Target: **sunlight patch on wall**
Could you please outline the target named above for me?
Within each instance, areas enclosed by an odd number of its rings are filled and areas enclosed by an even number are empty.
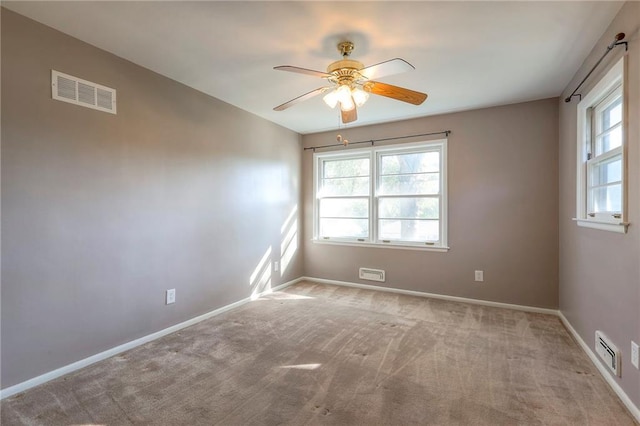
[[[285,234],[291,223],[295,218],[296,220],[296,214],[298,210],[298,206],[296,205],[295,205],[285,221],[281,228],[281,234]]]
[[[272,249],[269,247],[254,270],[250,277],[249,284],[252,290],[251,295],[251,300],[254,300],[258,298],[260,293],[271,291],[271,255]]]
[[[294,256],[298,248],[298,222],[296,214],[298,209],[296,204],[293,208],[286,220],[281,229],[281,234],[283,235],[280,250],[280,262],[281,266],[280,271],[281,277],[284,275]]]

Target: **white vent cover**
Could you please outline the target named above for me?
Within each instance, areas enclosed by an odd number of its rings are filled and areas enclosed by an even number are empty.
[[[385,271],[381,270],[366,268],[359,268],[359,278],[365,280],[384,282],[385,280]]]
[[[616,376],[621,377],[621,370],[620,353],[616,346],[600,331],[595,331],[595,343],[596,351],[600,357],[609,368]]]
[[[116,114],[116,90],[111,88],[84,80],[53,70],[51,79],[52,91],[52,98],[58,100],[114,114]]]

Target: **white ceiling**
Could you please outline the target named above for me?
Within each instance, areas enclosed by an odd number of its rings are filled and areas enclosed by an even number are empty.
[[[330,62],[340,59],[336,47],[337,41],[350,40],[356,44],[352,57],[369,66],[398,56],[413,64],[417,70],[380,79],[384,82],[428,93],[429,97],[420,107],[373,95],[359,111],[359,119],[350,126],[391,121],[558,96],[621,7],[622,3],[606,1],[522,2],[321,2],[309,1],[287,2],[227,2],[207,1],[185,2],[2,2],[3,6],[266,119],[303,134],[338,128],[338,112],[327,107],[319,96],[281,112],[273,111],[273,107],[323,85],[324,81],[316,77],[273,70],[276,65],[292,65],[323,71]]]

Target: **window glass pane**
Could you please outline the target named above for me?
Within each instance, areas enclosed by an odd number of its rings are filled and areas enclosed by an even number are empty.
[[[622,209],[622,189],[621,184],[616,184],[608,186],[595,188],[590,189],[590,196],[592,209],[591,210],[592,213],[600,213],[604,212],[619,213]]]
[[[319,193],[319,197],[331,196],[368,195],[370,190],[369,177],[351,177],[347,178],[334,178],[322,179],[321,189]]]
[[[619,97],[601,113],[602,126],[602,130],[606,130],[621,122],[622,120],[622,99],[623,98]]]
[[[598,186],[621,181],[622,179],[622,159],[620,155],[603,162],[594,164],[591,167],[590,173],[591,177],[591,186]]]
[[[369,158],[361,158],[359,159],[333,160],[325,160],[323,163],[323,178],[348,177],[365,176],[369,176],[370,172],[369,162]]]
[[[439,198],[434,198],[416,197],[408,198],[383,198],[379,199],[379,212],[378,214],[380,218],[427,219],[439,219]]]
[[[605,133],[601,135],[596,138],[596,155],[600,155],[618,147],[622,146],[622,127],[620,126],[609,132]]]
[[[336,218],[368,218],[369,203],[367,198],[362,199],[320,199],[320,217],[323,218],[331,217]]]
[[[440,188],[439,173],[427,173],[423,174],[393,175],[381,176],[380,180],[379,195],[411,195],[426,194],[424,195],[439,194]]]
[[[403,154],[381,155],[380,162],[380,175],[415,173],[436,172],[440,169],[439,159],[440,157],[439,152],[423,152],[421,153],[409,153]]]
[[[319,236],[322,237],[347,238],[368,238],[368,219],[331,219],[321,218],[319,222]]]
[[[440,225],[438,220],[379,220],[379,237],[381,240],[404,241],[439,241],[439,229]]]

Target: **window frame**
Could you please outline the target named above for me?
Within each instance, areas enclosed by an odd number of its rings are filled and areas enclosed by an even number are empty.
[[[436,140],[361,148],[315,153],[313,159],[313,243],[404,249],[435,251],[448,251],[447,240],[448,225],[447,220],[447,139]],[[379,238],[378,222],[379,218],[378,209],[379,199],[390,195],[381,195],[379,190],[380,182],[379,170],[382,156],[388,155],[420,152],[438,152],[440,161],[439,168],[439,193],[429,197],[437,197],[439,201],[439,240],[434,242],[430,241],[383,240]],[[320,222],[320,204],[319,187],[322,177],[324,161],[329,161],[337,159],[355,159],[358,158],[369,158],[369,209],[368,226],[369,232],[367,238],[349,238],[327,237],[320,238],[319,234]],[[425,195],[415,194],[406,197],[420,197]]]
[[[577,105],[577,144],[576,215],[574,219],[578,226],[591,228],[620,233],[626,233],[628,225],[627,218],[627,196],[628,188],[627,165],[627,99],[625,91],[626,65],[625,55],[618,60],[582,99]],[[591,171],[597,166],[617,156],[621,156],[621,209],[620,213],[606,212],[590,212],[592,180]],[[618,98],[617,93],[622,97],[622,120],[620,126],[622,130],[621,146],[600,154],[596,156],[596,123],[601,119],[596,115],[602,111],[605,105]]]
[[[372,228],[371,219],[372,211],[371,194],[373,183],[373,176],[372,153],[367,149],[358,149],[356,150],[349,150],[347,154],[343,151],[322,153],[318,154],[314,153],[314,211],[313,215],[314,229],[314,240],[319,240],[320,228],[320,199],[317,193],[319,184],[323,170],[322,165],[325,159],[330,161],[335,159],[352,160],[365,158],[369,160],[369,191],[367,195],[359,196],[334,196],[326,198],[368,198],[368,237],[364,240],[368,241],[371,237],[372,233]],[[358,237],[350,238],[332,237],[327,239],[337,243],[342,242],[358,242]]]

